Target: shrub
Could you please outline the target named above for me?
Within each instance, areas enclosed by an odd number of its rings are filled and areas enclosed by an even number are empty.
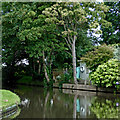
[[[111,49],[111,47],[104,44],[104,45],[99,46],[92,51],[88,52],[85,56],[81,58],[82,60],[83,61],[84,61],[89,68],[90,70],[95,71],[99,65],[100,65],[106,62],[110,59],[113,58],[113,49]]]
[[[113,87],[119,89],[120,87],[120,71],[119,73],[120,62],[116,59],[112,59],[107,62],[101,65],[99,65],[95,72],[91,73],[90,76],[90,80],[92,81],[92,85],[93,84],[99,87],[99,86],[106,87]]]
[[[59,88],[63,87],[62,86],[62,84],[67,83],[72,83],[70,82],[72,78],[72,71],[70,69],[69,71],[61,75],[59,81]]]

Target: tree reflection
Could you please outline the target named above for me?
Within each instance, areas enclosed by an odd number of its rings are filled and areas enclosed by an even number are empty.
[[[91,104],[92,98],[95,98],[93,96],[89,96],[88,94],[88,96],[84,94],[80,95],[76,93],[74,97],[74,101],[73,112],[73,118],[86,118],[91,115],[91,111],[90,111],[89,107]]]
[[[12,110],[8,111],[5,113],[0,115],[0,120],[2,119],[6,119],[10,120],[15,118],[20,114],[21,110],[18,106]]]
[[[90,109],[96,114],[97,118],[120,118],[120,107],[119,102],[120,104],[120,99],[118,98],[117,98],[113,100],[108,99],[104,99],[96,98],[93,102]]]
[[[43,114],[44,112],[43,117],[44,119],[45,117],[45,112],[46,114],[45,110],[46,112],[46,107],[48,100],[50,94],[48,90],[46,97],[45,97],[44,110]]]
[[[49,89],[46,90],[42,88],[36,87],[29,87],[33,90],[28,91],[25,89],[24,91],[22,88],[18,90],[20,97],[21,95],[21,100],[25,100],[25,98],[28,98],[30,101],[30,103],[27,108],[27,106],[20,108],[22,109],[18,118],[97,118],[95,117],[100,118],[98,117],[105,118],[113,118],[115,115],[115,118],[119,118],[120,116],[120,100],[115,98],[117,97],[110,94],[107,98],[107,95],[99,94],[101,95],[92,92],[84,91],[77,91],[79,90],[73,91],[69,91],[67,90],[63,92],[63,93],[58,90],[60,89],[47,90]],[[111,110],[111,112],[107,112],[110,110]]]
[[[76,94],[74,97],[74,103],[73,114],[73,118],[76,118],[76,112],[77,104],[76,103],[78,95]]]

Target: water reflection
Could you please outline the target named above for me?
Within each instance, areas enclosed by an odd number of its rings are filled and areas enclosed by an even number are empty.
[[[81,94],[77,93],[73,93],[76,95],[74,95],[74,99],[73,114],[73,118],[96,118],[96,117],[92,111],[90,109],[91,104],[93,99],[95,98],[94,94],[91,94],[91,93],[87,95],[87,93],[86,95],[84,91],[81,91]]]
[[[28,87],[23,86],[23,88],[18,86],[18,88],[14,90],[21,98],[23,101],[26,98],[30,101],[28,106],[25,106],[20,109],[22,109],[20,115],[16,118],[111,118],[111,116],[113,117],[116,115],[118,119],[119,117],[120,119],[120,115],[117,115],[119,112],[120,111],[119,106],[119,96],[118,98],[115,96],[111,95],[107,97],[106,94],[102,95],[104,94],[99,95],[94,92],[76,91],[70,91],[72,90],[66,91],[68,90],[63,90],[62,92],[57,89],[49,90],[37,87]],[[109,115],[114,111],[113,115]]]
[[[48,91],[47,94],[45,98],[44,109],[44,113],[43,111],[44,115],[43,113],[43,118],[47,117],[45,116],[46,110],[47,107],[46,107],[48,100],[48,99],[50,95],[50,93]]]
[[[17,107],[9,111],[2,113],[2,117],[0,114],[0,120],[2,119],[5,120],[3,119],[7,120],[5,119],[9,120],[8,119],[10,120],[15,118],[20,114],[21,110],[19,107]]]
[[[91,98],[86,96],[80,96],[76,94],[74,98],[74,107],[73,118],[81,118],[79,117],[85,118],[91,114],[91,112],[89,108],[89,107],[91,104]]]
[[[21,101],[21,106],[23,107],[27,107],[28,108],[30,104],[30,100],[26,98],[25,99]]]
[[[120,109],[119,102],[120,104],[120,99],[118,99],[118,98],[113,100],[109,99],[103,99],[105,98],[101,99],[96,97],[96,98],[92,103],[91,108],[90,106],[91,111],[92,111],[96,114],[97,118],[120,118]]]
[[[74,98],[74,103],[73,114],[73,118],[76,118],[76,113],[77,103],[76,105],[77,97],[79,95],[75,95]],[[79,109],[79,108],[78,107],[78,109]]]

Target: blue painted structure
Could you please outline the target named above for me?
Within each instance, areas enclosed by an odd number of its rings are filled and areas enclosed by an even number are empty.
[[[76,70],[76,76],[78,80],[80,77],[80,67],[77,67]]]

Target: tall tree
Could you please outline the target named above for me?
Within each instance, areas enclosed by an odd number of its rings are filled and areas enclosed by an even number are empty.
[[[43,3],[43,5],[39,6],[38,7],[37,3],[33,3],[33,5],[37,8],[34,10],[35,9],[29,10],[29,11],[25,18],[22,22],[22,31],[18,33],[19,39],[27,44],[25,47],[26,53],[30,54],[29,55],[29,57],[34,57],[38,62],[43,64],[44,71],[45,75],[45,77],[48,83],[50,82],[50,76],[51,71],[52,57],[54,53],[54,51],[57,51],[57,49],[61,49],[61,50],[65,49],[64,44],[65,43],[60,43],[58,39],[56,39],[56,35],[52,33],[55,33],[56,29],[55,30],[56,25],[54,24],[50,24],[50,25],[45,22],[46,16],[42,14],[41,14],[38,9],[45,8],[46,4],[47,3]],[[52,3],[49,4],[49,5],[50,6]],[[37,10],[38,10],[37,13],[36,10]],[[62,46],[64,47],[59,47]]]
[[[40,51],[44,50],[39,48],[42,48],[45,44],[46,43],[48,43],[47,38],[43,41],[44,37],[42,40],[43,33],[42,35],[43,32],[45,37],[44,29],[48,29],[46,27],[42,28],[40,27],[44,25],[44,16],[40,14],[45,8],[50,6],[52,3],[49,4],[45,3],[17,3],[19,2],[13,3],[9,3],[5,2],[2,6],[3,15],[2,16],[2,23],[3,27],[2,33],[3,47],[2,45],[3,51],[3,62],[7,64],[7,67],[11,66],[10,67],[11,70],[8,71],[13,72],[9,74],[12,75],[14,75],[14,67],[17,62],[24,58],[28,58],[28,59],[32,58],[36,61],[35,62],[39,59],[39,61],[41,61],[41,58],[38,56],[41,56],[42,52]],[[43,47],[45,48],[48,44],[47,44]],[[40,62],[38,63],[42,64],[42,62]],[[54,39],[53,35],[52,38],[53,39]],[[49,26],[48,31],[50,28]],[[39,43],[41,43],[45,43],[41,44]],[[36,45],[35,43],[36,41]]]
[[[50,23],[55,23],[56,25],[56,27],[58,30],[61,25],[63,28],[61,32],[60,30],[60,35],[62,35],[62,36],[66,42],[67,45],[71,52],[72,56],[73,68],[73,72],[74,80],[75,84],[77,84],[76,73],[76,48],[75,50],[76,43],[76,39],[77,41],[79,31],[83,31],[81,30],[90,28],[92,31],[92,28],[96,28],[100,25],[103,25],[108,27],[111,24],[105,20],[104,19],[105,13],[103,13],[108,11],[108,7],[103,4],[105,3],[80,3],[74,2],[76,3],[66,2],[67,3],[61,2],[63,3],[56,3],[52,6],[48,8],[45,9],[45,11],[41,12],[47,16],[46,21],[47,23],[52,24]],[[94,32],[98,33],[100,32],[100,30]]]
[[[2,18],[2,50],[3,48],[2,57],[2,61],[4,64],[5,62],[7,66],[9,79],[12,80],[14,76],[13,76],[15,71],[14,68],[16,63],[22,59],[23,58],[24,58],[28,57],[26,53],[25,54],[24,43],[22,43],[19,39],[17,35],[21,30],[21,21],[23,20],[24,16],[23,12],[28,11],[28,7],[30,6],[26,6],[26,9],[20,9],[22,8],[22,4],[20,3],[3,3],[2,6],[2,15],[3,13]]]
[[[106,20],[112,23],[112,26],[108,28],[106,28],[102,27],[103,34],[102,35],[103,41],[102,39],[101,43],[112,44],[119,43],[119,38],[120,34],[119,30],[120,32],[120,24],[119,26],[120,22],[120,19],[119,21],[120,16],[120,12],[118,11],[120,11],[120,7],[118,6],[120,6],[120,2],[106,2],[105,5],[109,6],[109,10],[106,14],[105,20]]]

